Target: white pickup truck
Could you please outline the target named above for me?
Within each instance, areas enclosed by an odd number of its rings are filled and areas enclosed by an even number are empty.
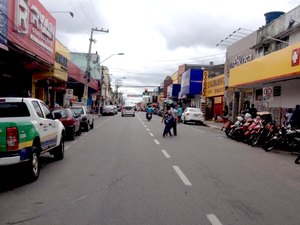
[[[63,124],[58,120],[59,114],[55,119],[46,104],[40,100],[32,98],[6,98],[0,97],[0,166],[7,166],[20,163],[22,162],[25,167],[25,171],[31,181],[37,180],[40,172],[40,167],[39,158],[41,154],[48,152],[53,155],[55,159],[60,160],[64,158],[64,144],[65,130]]]

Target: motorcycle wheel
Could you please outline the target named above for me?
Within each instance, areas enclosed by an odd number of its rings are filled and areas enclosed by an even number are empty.
[[[225,133],[227,137],[231,137],[230,132],[231,134],[232,129],[229,128],[225,130]]]
[[[274,149],[275,145],[275,141],[272,139],[270,140],[265,142],[264,146],[263,144],[263,149],[267,152],[269,152]]]

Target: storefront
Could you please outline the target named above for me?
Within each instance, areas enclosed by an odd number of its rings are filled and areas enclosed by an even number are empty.
[[[55,55],[54,70],[44,73],[37,73],[33,74],[32,81],[32,95],[35,97],[47,102],[50,107],[54,107],[55,103],[61,106],[66,106],[68,104],[65,98],[66,88],[66,83],[68,79],[68,62],[70,59],[70,54],[67,48],[66,48],[60,43],[56,40],[55,51]]]
[[[190,69],[188,70],[182,74],[181,87],[179,94],[179,98],[184,108],[190,106],[200,108],[201,102],[202,87],[203,75],[203,70],[201,69]]]
[[[76,99],[81,100],[83,96],[85,80],[85,72],[83,71],[76,65],[73,62],[69,61],[68,64],[68,77],[67,88],[73,90],[73,98]],[[94,94],[99,91],[100,86],[99,82],[91,77],[88,84],[88,94],[89,98],[88,99],[87,104],[91,106],[93,101],[92,96]]]
[[[230,70],[230,78],[229,83],[230,87],[240,89],[252,89],[252,100],[258,110],[267,110],[271,111],[275,120],[280,121],[282,120],[282,114],[289,108],[294,108],[296,104],[299,104],[300,94],[299,88],[300,82],[300,65],[299,61],[300,55],[300,42],[277,51],[234,68]]]
[[[32,78],[33,74],[42,74],[53,70],[55,41],[55,27],[56,23],[54,18],[48,13],[38,0],[32,0],[25,4],[21,1],[12,0],[8,1],[0,1],[2,12],[7,12],[7,15],[1,23],[5,25],[1,27],[1,48],[6,47],[8,48],[0,51],[0,57],[1,64],[0,71],[0,96],[22,96],[26,97],[35,96],[32,86]]]
[[[214,118],[218,115],[222,115],[223,114],[224,106],[224,75],[220,75],[215,77],[205,79],[205,85],[204,83],[205,88],[205,92],[202,94],[205,94],[206,100],[206,111],[205,109],[206,115],[206,119],[210,119]]]

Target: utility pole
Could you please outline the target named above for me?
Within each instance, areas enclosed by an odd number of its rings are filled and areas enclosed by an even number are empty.
[[[104,30],[103,28],[100,30],[96,28],[92,28],[91,31],[90,41],[89,45],[89,49],[87,57],[87,63],[85,75],[85,81],[83,97],[85,104],[87,104],[88,94],[88,83],[90,82],[90,78],[91,74],[90,73],[91,69],[90,64],[91,58],[91,54],[92,42],[96,42],[93,38],[93,32],[95,31],[108,33],[109,32],[108,28],[107,30]],[[102,83],[101,84],[102,86]]]

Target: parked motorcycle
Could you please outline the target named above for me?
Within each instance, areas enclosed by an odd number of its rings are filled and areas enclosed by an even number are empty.
[[[264,150],[268,152],[275,148],[276,147],[278,147],[283,150],[293,153],[297,151],[298,142],[296,138],[300,136],[300,133],[294,129],[292,129],[290,124],[286,123],[284,123],[274,134],[272,137],[267,140],[263,146]]]
[[[149,122],[152,118],[152,113],[148,113],[147,111],[146,116],[146,118]]]
[[[252,120],[250,113],[247,117],[247,113],[244,118],[239,125],[240,126],[236,128],[233,132],[231,136],[231,138],[237,141],[244,141],[245,139],[245,133],[250,125],[252,124],[253,120],[253,118]]]
[[[223,125],[221,129],[222,132],[224,130],[226,135],[229,137],[229,134],[231,130],[231,126],[234,124],[228,117],[222,117],[223,121]]]

